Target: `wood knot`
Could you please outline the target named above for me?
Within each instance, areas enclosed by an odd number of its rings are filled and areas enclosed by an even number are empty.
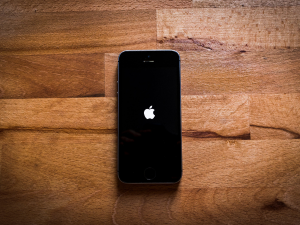
[[[234,140],[227,140],[227,143],[230,145],[235,145],[236,143],[236,141]]]
[[[278,200],[278,199],[274,199],[276,200],[270,204],[264,206],[262,209],[266,210],[275,211],[281,210],[286,207],[287,207],[285,203]]]

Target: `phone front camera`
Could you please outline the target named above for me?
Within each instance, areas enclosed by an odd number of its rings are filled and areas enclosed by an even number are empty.
[[[150,58],[150,55],[148,55],[148,58]]]

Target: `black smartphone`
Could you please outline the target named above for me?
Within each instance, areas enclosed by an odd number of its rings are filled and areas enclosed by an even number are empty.
[[[175,183],[181,180],[182,173],[182,143],[181,120],[181,93],[180,70],[180,56],[176,51],[168,50],[148,50],[146,51],[124,51],[119,55],[118,66],[118,176],[121,181],[125,183]]]

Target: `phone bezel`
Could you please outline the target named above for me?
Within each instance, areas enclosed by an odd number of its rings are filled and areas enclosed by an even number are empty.
[[[118,129],[117,133],[118,137],[117,144],[117,171],[118,179],[122,182],[128,184],[174,184],[180,182],[182,175],[182,123],[181,100],[181,73],[180,60],[180,56],[178,52],[173,50],[128,50],[121,52],[118,58],[118,64],[117,93],[117,97],[118,117],[117,121]],[[178,68],[179,84],[179,96],[180,96],[179,100],[180,112],[179,111],[180,119],[180,130],[181,136],[180,134],[181,147],[180,156],[181,160],[180,167],[181,174],[179,179],[175,181],[169,182],[157,182],[153,181],[137,182],[127,182],[121,179],[119,175],[119,163],[120,159],[119,150],[119,145],[120,141],[119,140],[120,136],[119,129],[119,118],[120,120],[119,111],[119,96],[120,94],[119,89],[120,81],[119,83],[120,69],[120,62],[122,59],[122,66],[133,67],[142,66],[140,67],[145,67],[149,66],[150,67],[155,64],[155,67],[164,67],[169,66]],[[176,53],[176,57],[168,58],[163,57],[167,54],[175,56]],[[145,60],[154,60],[154,63],[150,62],[141,62]],[[130,54],[131,56],[124,59],[124,54]],[[177,58],[176,61],[173,59]],[[166,54],[161,54],[162,52]],[[150,55],[150,58],[147,56]]]

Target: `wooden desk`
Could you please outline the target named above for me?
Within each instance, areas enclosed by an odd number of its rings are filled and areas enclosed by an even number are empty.
[[[300,2],[295,0],[241,1],[194,0],[116,1],[77,1],[11,0],[0,4],[0,224],[202,224],[300,224],[300,8]],[[180,52],[182,63],[183,179],[178,185],[126,185],[119,182],[116,175],[116,81],[117,57],[120,52],[128,49],[173,49]]]

